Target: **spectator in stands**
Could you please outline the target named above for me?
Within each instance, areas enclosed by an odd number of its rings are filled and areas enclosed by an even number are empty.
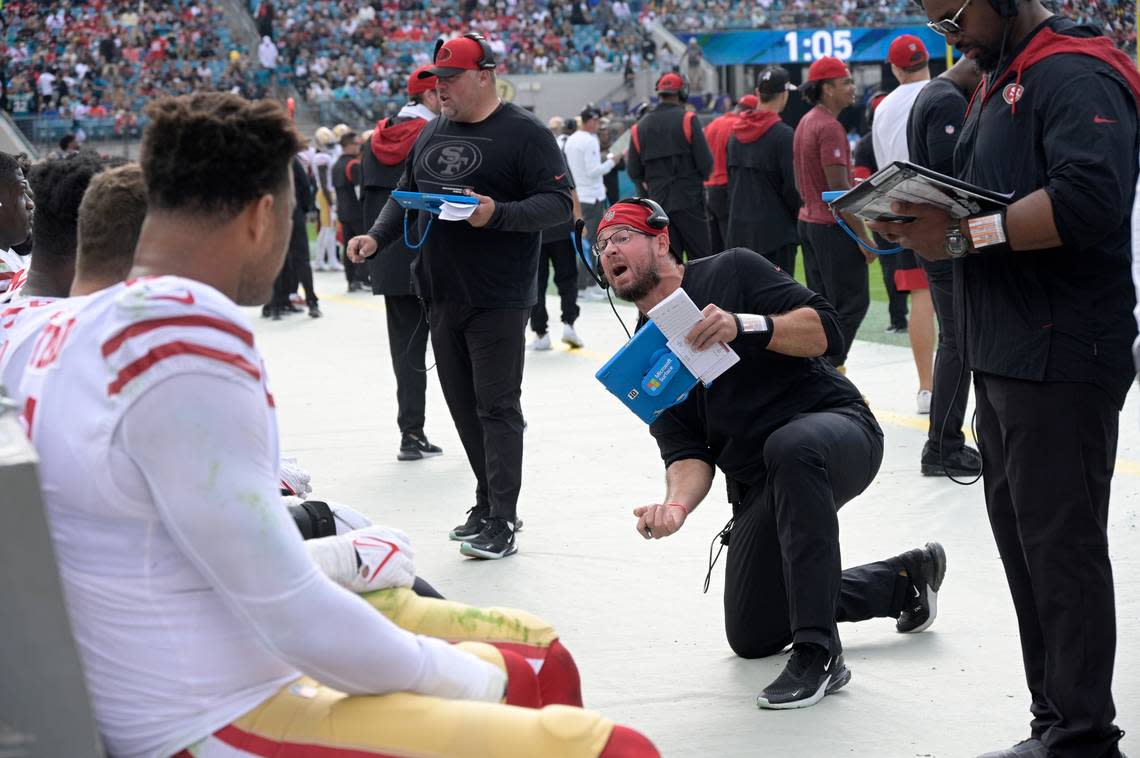
[[[274,34],[274,29],[273,29],[276,12],[272,0],[261,0],[256,11],[256,22],[258,34],[263,37],[267,37],[273,40]]]

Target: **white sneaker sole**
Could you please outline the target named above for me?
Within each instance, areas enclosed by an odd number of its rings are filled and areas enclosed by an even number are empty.
[[[470,557],[489,560],[495,560],[507,557],[518,552],[517,544],[513,544],[502,554],[485,551],[476,548],[467,542],[463,542],[460,547],[460,554]]]
[[[915,628],[902,633],[909,634],[914,634],[922,632],[929,628],[935,620],[937,615],[937,602],[938,592],[930,589],[927,593],[926,604],[929,611],[927,620],[922,624]]]

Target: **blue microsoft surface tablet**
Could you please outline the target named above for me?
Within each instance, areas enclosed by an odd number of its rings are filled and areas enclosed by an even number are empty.
[[[684,401],[698,380],[667,347],[665,336],[655,324],[649,322],[596,373],[596,378],[644,422],[651,423],[667,409]]]
[[[439,214],[443,203],[448,202],[464,205],[477,205],[479,201],[474,197],[463,195],[427,193],[412,192],[401,190],[394,190],[390,196],[406,209],[426,211],[435,214]]]

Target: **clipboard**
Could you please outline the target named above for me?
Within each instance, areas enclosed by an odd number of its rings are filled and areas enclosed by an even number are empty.
[[[639,418],[650,425],[666,410],[686,400],[698,380],[667,347],[665,336],[653,322],[649,322],[596,373],[596,378]]]
[[[441,211],[443,203],[447,202],[462,205],[478,205],[478,198],[463,195],[412,192],[403,190],[396,190],[391,193],[391,197],[405,209],[423,211],[438,215]]]
[[[896,201],[937,206],[945,209],[952,218],[958,219],[1004,208],[1012,199],[1012,194],[1006,195],[981,188],[906,161],[895,161],[850,190],[822,193],[822,197],[834,213],[850,213],[870,221],[911,221],[913,218],[900,216],[891,210],[891,204]]]

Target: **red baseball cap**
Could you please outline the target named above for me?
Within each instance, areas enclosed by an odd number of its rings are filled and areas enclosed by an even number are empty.
[[[824,56],[819,58],[811,64],[808,73],[807,81],[823,81],[850,77],[850,73],[846,65],[838,58],[831,56]]]
[[[758,97],[749,93],[749,95],[742,96],[738,102],[738,106],[747,110],[754,110],[758,105]]]
[[[667,232],[667,228],[656,229],[648,225],[647,220],[652,213],[650,209],[642,205],[629,202],[619,202],[611,206],[603,216],[598,226],[596,235],[600,235],[604,229],[613,226],[622,225],[630,227],[651,236],[657,236]]]
[[[426,91],[435,89],[437,84],[437,77],[430,72],[431,65],[426,65],[416,68],[409,76],[407,82],[407,94],[414,95],[420,94]]]
[[[656,92],[677,93],[681,92],[685,87],[684,79],[678,74],[674,72],[670,72],[661,76],[658,80],[656,86]]]
[[[419,75],[420,79],[431,76],[442,77],[453,76],[468,70],[494,69],[495,65],[493,57],[484,54],[484,47],[477,40],[467,36],[462,36],[446,41],[436,51],[433,65],[425,67]]]
[[[899,68],[905,69],[925,63],[929,58],[925,45],[919,37],[909,34],[904,34],[893,40],[889,47],[888,58],[889,62]]]

